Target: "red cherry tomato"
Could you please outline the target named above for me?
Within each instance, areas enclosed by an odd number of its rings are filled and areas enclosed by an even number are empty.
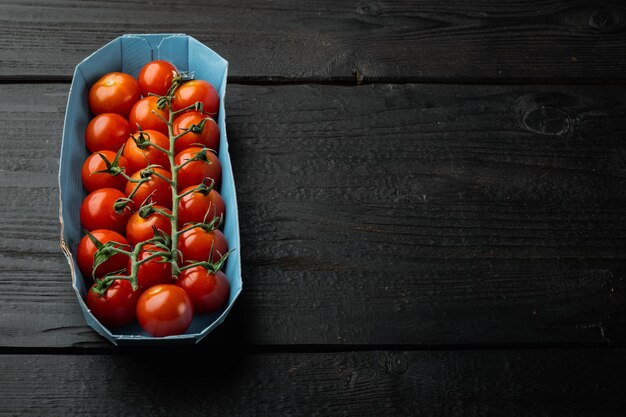
[[[182,133],[193,125],[198,126],[204,119],[205,121],[201,133],[188,132],[176,140],[175,147],[175,152],[178,153],[189,147],[197,146],[210,148],[216,152],[219,150],[220,137],[220,133],[218,125],[214,120],[195,111],[190,111],[178,116],[174,121],[172,126],[174,135],[178,135]]]
[[[162,60],[156,60],[146,64],[141,70],[138,77],[138,81],[141,93],[145,98],[151,93],[161,96],[165,96],[171,86],[172,80],[177,71],[177,69],[169,62]]]
[[[91,277],[93,268],[94,256],[98,249],[86,234],[78,244],[77,253],[77,262],[80,270],[85,277]],[[101,277],[112,272],[118,271],[125,268],[129,259],[126,255],[118,253],[111,257],[96,269],[96,277]],[[129,246],[129,242],[121,235],[115,232],[108,230],[101,229],[92,231],[91,234],[103,245],[109,242],[115,242],[119,243],[121,248],[128,250],[125,246]]]
[[[200,266],[198,266],[182,271],[177,280],[176,284],[185,290],[191,299],[195,313],[208,313],[216,311],[225,306],[230,294],[230,285],[224,273],[220,271],[214,273]]]
[[[87,158],[83,165],[81,173],[83,184],[85,188],[88,192],[92,192],[98,189],[105,188],[112,188],[124,190],[127,180],[121,175],[112,175],[108,173],[97,173],[106,169],[106,164],[100,155],[104,156],[111,164],[115,159],[117,153],[110,151],[101,151],[92,154]],[[120,157],[117,165],[125,171],[128,163],[124,157]]]
[[[145,200],[148,198],[157,205],[171,209],[172,203],[172,190],[170,184],[163,179],[155,175],[151,175],[149,181],[146,182],[140,185],[132,200],[137,210]],[[171,174],[166,170],[159,168],[153,168],[154,172],[158,173],[171,180]],[[129,181],[126,183],[126,195],[129,196],[137,184]],[[136,171],[131,177],[132,179],[139,180],[141,177],[143,171]]]
[[[206,193],[198,191],[188,194],[180,198],[178,208],[178,222],[180,226],[186,223],[200,223],[206,220],[207,224],[216,217],[220,217],[224,218],[225,208],[224,202],[220,194],[213,189]],[[192,186],[183,190],[182,194],[196,187]]]
[[[220,230],[216,229],[211,231],[207,231],[200,227],[195,227],[180,235],[178,244],[178,248],[181,253],[183,262],[188,263],[195,261],[209,261],[213,263],[217,262],[228,250],[228,245],[224,236]],[[209,255],[213,246],[213,253],[210,260]]]
[[[169,139],[160,132],[152,130],[145,130],[141,136],[138,131],[132,135],[137,139],[145,138],[146,143],[142,145],[143,149],[139,147],[132,137],[128,138],[122,155],[128,160],[128,167],[130,172],[135,172],[147,167],[150,164],[159,165],[165,169],[170,169],[169,158],[165,153],[151,145],[148,142],[152,143],[164,149],[169,150]]]
[[[144,290],[159,284],[174,284],[175,282],[173,277],[171,263],[168,261],[163,263],[163,258],[159,256],[155,257],[138,266],[137,277],[137,281],[139,288]],[[158,252],[165,252],[164,250],[153,245],[146,245],[140,252],[138,256],[138,261],[141,261]],[[132,268],[132,262],[129,257],[127,269],[130,272]]]
[[[133,129],[136,129],[138,124],[142,130],[156,130],[164,135],[168,135],[168,124],[153,112],[157,113],[167,121],[169,117],[169,112],[167,106],[162,109],[157,108],[158,97],[153,96],[149,96],[138,101],[132,108],[129,115],[129,122]],[[169,149],[168,145],[165,149]]]
[[[140,209],[130,217],[126,226],[126,236],[131,245],[136,245],[140,242],[154,238],[154,233],[153,226],[169,235],[171,234],[171,220],[160,213],[154,212],[148,214],[145,218],[141,217],[142,213]],[[169,214],[172,214],[170,210],[162,206],[154,206],[155,209],[161,210]]]
[[[158,337],[181,334],[185,332],[191,324],[193,317],[193,309],[191,300],[185,290],[175,285],[167,284],[160,284],[147,289],[139,298],[136,311],[137,318],[142,328],[151,335]]]
[[[91,112],[95,115],[106,113],[115,113],[127,117],[132,106],[140,99],[139,85],[136,80],[131,76],[127,74],[119,72],[114,72],[104,75],[90,88],[88,100]]]
[[[190,162],[178,170],[178,191],[193,185],[199,185],[206,180],[209,184],[213,179],[216,188],[220,186],[222,175],[222,169],[218,158],[212,151],[205,151],[206,160],[199,160]],[[175,156],[175,164],[179,165],[196,156],[203,149],[198,147],[193,147],[184,150]]]
[[[124,233],[127,222],[133,212],[128,205],[118,212],[114,206],[117,200],[121,198],[126,198],[126,195],[119,190],[111,188],[103,188],[90,193],[83,201],[80,208],[80,218],[81,224],[86,230],[91,231],[98,229],[105,229],[112,230],[119,233]]]
[[[87,306],[93,314],[104,326],[113,328],[125,325],[131,323],[135,318],[137,302],[140,294],[139,291],[133,291],[132,286],[129,281],[117,279],[107,288],[103,295],[99,295],[93,290],[98,286],[94,283],[88,292],[86,300]]]
[[[174,110],[179,110],[195,104],[197,102],[201,102],[203,105],[203,113],[214,117],[217,115],[219,108],[219,96],[217,90],[209,83],[203,80],[191,80],[180,85],[175,92],[172,104]]]
[[[93,118],[89,123],[85,132],[85,139],[86,145],[91,153],[105,150],[116,152],[124,145],[131,133],[131,129],[127,120],[123,117],[117,114],[111,113],[104,113]]]

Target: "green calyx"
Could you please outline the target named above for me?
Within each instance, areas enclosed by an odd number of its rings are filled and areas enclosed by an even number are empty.
[[[98,249],[94,255],[94,260],[92,272],[92,276],[95,280],[95,272],[98,267],[104,263],[113,256],[120,253],[115,246],[120,244],[115,242],[108,242]]]
[[[212,262],[214,251],[214,245],[212,245],[209,255],[208,259],[205,261],[193,262],[179,269],[182,271],[193,268],[198,267],[204,268],[206,270],[210,273],[216,273],[222,269],[227,260],[229,256],[234,250],[234,249],[227,252],[221,255],[220,259],[216,262]]]
[[[109,161],[102,153],[98,153],[99,156],[105,164],[106,168],[104,170],[96,171],[89,175],[93,175],[99,173],[107,173],[113,176],[119,175],[125,170],[119,166],[119,161],[123,152],[124,146],[122,146],[118,151],[113,161]]]
[[[138,215],[143,219],[144,219],[148,218],[151,214],[155,213],[154,207],[155,203],[153,202],[145,202],[142,206],[138,211]]]
[[[120,214],[126,209],[127,209],[129,204],[132,203],[132,199],[128,198],[120,198],[114,203],[113,207],[116,212],[116,213]]]
[[[97,297],[101,297],[103,296],[114,281],[113,279],[107,279],[106,277],[101,279],[94,278],[95,284],[91,289],[96,295]]]
[[[207,196],[210,192],[214,188],[215,182],[213,179],[209,179],[205,178],[202,183],[197,186],[195,192],[202,194],[202,195]],[[210,180],[210,184],[209,185],[205,184]]]
[[[134,136],[136,135],[132,133],[130,137],[139,149],[143,150],[147,149],[151,142],[150,141],[150,135],[141,129],[140,125],[138,124],[137,123],[138,132],[138,136]]]

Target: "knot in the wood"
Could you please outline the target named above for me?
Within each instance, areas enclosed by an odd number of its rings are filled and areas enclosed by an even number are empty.
[[[614,10],[606,9],[601,9],[591,13],[589,19],[589,27],[597,30],[601,32],[608,32],[617,29],[621,27],[623,23],[623,16]]]
[[[526,129],[533,132],[548,135],[563,135],[569,130],[571,123],[569,115],[560,109],[552,107],[541,106],[533,109],[524,114],[522,122]]]
[[[398,374],[402,374],[406,372],[408,368],[408,358],[404,352],[392,352],[387,359],[387,367],[390,371]]]
[[[356,11],[358,14],[370,16],[377,16],[380,12],[380,8],[377,4],[373,3],[362,3],[357,7]]]

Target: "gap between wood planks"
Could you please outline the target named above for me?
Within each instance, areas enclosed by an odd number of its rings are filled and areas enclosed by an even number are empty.
[[[408,84],[477,85],[509,86],[526,85],[577,86],[593,85],[616,86],[626,85],[626,79],[585,79],[560,77],[550,78],[535,78],[531,79],[521,78],[509,78],[505,79],[493,78],[462,78],[428,77],[399,77],[369,78],[355,73],[353,77],[335,77],[330,79],[316,78],[292,78],[270,77],[242,77],[238,76],[228,77],[228,84],[237,85],[265,86],[278,85],[321,85],[354,86],[380,84]],[[45,76],[34,75],[30,76],[0,76],[0,85],[13,84],[46,84],[71,83],[73,76]]]
[[[267,345],[209,345],[201,342],[197,345],[181,346],[167,346],[159,347],[159,352],[183,353],[204,352],[208,351],[217,352],[237,352],[247,354],[307,353],[338,353],[384,351],[391,352],[445,352],[468,351],[512,351],[521,350],[532,351],[558,349],[597,350],[613,350],[626,348],[626,344],[621,343],[600,345],[596,343],[522,343],[500,344],[465,344],[453,345],[449,344],[429,345],[393,345],[371,344],[356,345],[326,344],[314,344],[292,345],[283,344]],[[144,346],[130,347],[118,347],[112,345],[99,347],[0,347],[0,355],[99,355],[106,354],[141,355],[146,351]]]

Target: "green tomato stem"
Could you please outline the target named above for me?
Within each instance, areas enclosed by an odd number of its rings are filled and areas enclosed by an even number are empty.
[[[155,258],[159,257],[163,257],[167,256],[167,253],[161,252],[155,252],[150,255],[142,259],[137,261],[137,264],[140,265],[145,263]]]
[[[173,132],[173,125],[174,119],[177,114],[171,110],[171,101],[168,108],[169,110],[169,119],[167,123],[168,127],[169,142],[170,148],[167,153],[170,163],[172,176],[170,184],[172,191],[172,207],[170,219],[171,225],[171,256],[172,274],[176,279],[180,273],[178,261],[178,221],[178,206],[180,197],[177,190],[178,178],[178,169],[176,169],[175,158],[175,145],[176,137]]]

